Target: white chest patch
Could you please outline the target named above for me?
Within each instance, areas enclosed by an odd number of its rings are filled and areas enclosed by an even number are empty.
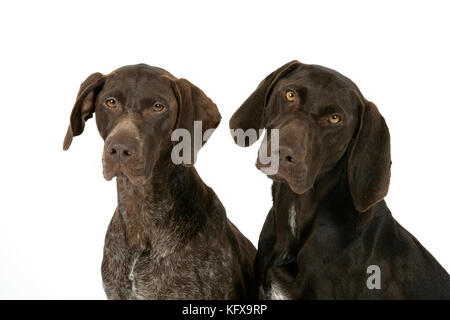
[[[288,214],[289,212],[288,219],[288,224],[294,237],[295,237],[296,223],[296,216],[297,214],[296,209],[294,204],[292,204],[289,209]]]
[[[135,258],[132,264],[132,266],[129,274],[128,277],[131,282],[132,285],[131,292],[134,299],[144,299],[144,297],[140,296],[136,290],[135,281],[134,269],[138,258]]]
[[[135,258],[132,264],[132,266],[130,272],[128,276],[129,280],[134,281],[134,268],[137,261],[137,258]]]
[[[287,296],[276,282],[272,282],[269,296],[271,300],[289,300],[288,294]]]

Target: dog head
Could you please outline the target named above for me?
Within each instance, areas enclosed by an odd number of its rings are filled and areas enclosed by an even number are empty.
[[[279,138],[278,145],[274,145],[271,138],[266,148],[279,155],[279,164],[277,172],[267,172],[267,165],[258,160],[256,166],[271,178],[287,183],[295,193],[302,194],[311,189],[319,177],[333,169],[345,155],[347,160],[347,175],[351,194],[357,211],[363,212],[385,197],[388,191],[390,175],[390,143],[389,132],[385,121],[374,104],[366,100],[353,82],[336,71],[320,66],[303,64],[297,61],[292,61],[276,70],[266,77],[252,94],[235,113],[230,120],[230,129],[254,130],[265,129],[269,138],[272,130],[277,129]],[[236,143],[246,146],[255,141],[241,140],[241,144],[236,138]]]
[[[172,132],[177,129],[187,130],[193,136],[194,121],[202,121],[202,131],[216,128],[220,121],[221,117],[215,104],[198,88],[185,79],[177,79],[165,70],[143,64],[121,67],[107,75],[96,73],[89,76],[81,85],[70,118],[70,123],[63,145],[64,150],[68,149],[74,136],[80,135],[83,131],[85,123],[95,112],[98,131],[104,140],[103,161],[103,171],[105,179],[110,180],[116,176],[125,176],[135,185],[142,185],[150,179],[156,163],[163,157],[167,157],[174,144],[171,139]],[[183,165],[192,165],[196,158],[197,147],[190,159]]]

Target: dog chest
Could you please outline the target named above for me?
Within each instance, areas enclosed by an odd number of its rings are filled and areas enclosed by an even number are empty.
[[[129,270],[128,278],[131,284],[130,289],[130,295],[132,299],[198,299],[207,297],[214,298],[223,298],[230,294],[231,289],[225,283],[231,283],[231,278],[230,267],[223,261],[230,261],[230,259],[226,260],[220,257],[221,253],[210,254],[206,254],[200,250],[194,254],[188,250],[183,250],[183,252],[178,252],[165,257],[148,255],[136,257],[132,261]],[[224,251],[222,254],[227,255]]]

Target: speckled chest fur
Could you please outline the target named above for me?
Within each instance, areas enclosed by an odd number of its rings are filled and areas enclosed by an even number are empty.
[[[187,201],[178,193],[170,193],[172,196],[160,197],[155,185],[149,184],[142,187],[135,187],[125,178],[117,178],[119,204],[109,226],[105,241],[102,275],[104,288],[109,299],[231,299],[251,297],[254,291],[253,285],[252,264],[254,253],[252,246],[228,220],[222,206],[212,190],[207,187],[196,191],[190,195],[191,200],[195,200],[195,206],[191,201]],[[205,195],[207,200],[197,201]]]
[[[194,241],[185,245],[173,255],[173,253],[165,256],[161,253],[152,254],[148,252],[139,254],[137,257],[132,259],[129,276],[131,283],[130,297],[136,299],[184,299],[188,298],[197,299],[202,299],[206,298],[215,299],[225,299],[233,297],[234,293],[232,287],[225,285],[233,278],[229,266],[233,258],[229,248],[219,248],[212,250],[201,250],[198,245],[200,243]],[[219,282],[225,284],[223,287],[214,285]],[[195,251],[199,250],[204,252],[199,254]]]

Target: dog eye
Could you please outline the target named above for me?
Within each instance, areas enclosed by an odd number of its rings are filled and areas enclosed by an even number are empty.
[[[285,95],[286,99],[290,102],[296,101],[295,100],[295,92],[291,90],[288,90]]]
[[[112,98],[107,98],[109,99],[106,99],[104,103],[107,107],[111,108],[115,108],[117,107],[117,103],[116,99]]]
[[[161,104],[160,103],[156,103],[155,105],[154,103],[153,110],[156,112],[162,112],[160,111],[164,110],[165,107]]]
[[[341,121],[341,117],[339,115],[335,114],[334,114],[330,116],[328,120],[331,124],[336,124],[340,122]]]

